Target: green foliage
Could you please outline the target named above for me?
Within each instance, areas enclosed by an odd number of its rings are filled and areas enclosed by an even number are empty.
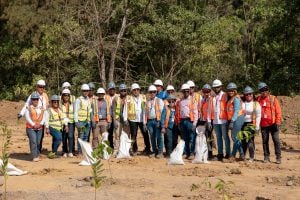
[[[9,151],[8,153],[11,143],[11,129],[9,129],[5,123],[1,122],[0,122],[2,141],[3,142],[1,150],[1,154],[0,158],[1,158],[3,163],[2,164],[0,169],[0,173],[3,175],[4,179],[4,199],[6,200],[7,186],[7,178],[8,180],[7,168],[9,157]]]
[[[49,159],[53,159],[56,158],[56,153],[54,152],[49,152],[47,156]]]
[[[228,193],[229,191],[230,185],[232,185],[235,183],[231,181],[227,181],[227,182],[222,179],[219,179],[219,180],[216,184],[214,188],[220,193],[222,194],[222,199],[226,200],[230,200],[231,199]]]
[[[239,131],[237,134],[237,139],[240,140],[240,141],[245,140],[248,142],[250,139],[256,135],[255,130],[255,126],[251,124],[250,124],[246,126],[245,126],[244,130]]]

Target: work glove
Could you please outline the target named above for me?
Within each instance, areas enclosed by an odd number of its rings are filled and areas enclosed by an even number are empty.
[[[161,128],[161,124],[160,121],[157,121],[156,128]]]
[[[20,114],[18,114],[17,117],[19,119],[23,116]]]
[[[75,122],[75,125],[77,129],[80,129],[81,127],[79,122]]]
[[[232,120],[229,124],[228,128],[231,130],[233,129],[233,126],[234,122]]]
[[[148,129],[146,124],[144,124],[143,127],[143,131],[146,132],[147,132]]]
[[[124,125],[127,126],[129,126],[129,122],[126,120],[125,122],[124,120]]]
[[[108,131],[111,127],[111,123],[108,123],[107,128]]]

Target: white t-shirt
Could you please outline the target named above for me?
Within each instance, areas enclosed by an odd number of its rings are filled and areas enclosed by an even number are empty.
[[[221,119],[219,118],[220,114],[220,104],[222,97],[224,94],[223,90],[222,92],[221,90],[220,93],[213,98],[214,115],[213,125],[214,124],[223,124],[227,122],[227,120]]]
[[[259,130],[261,118],[261,107],[259,103],[257,101],[256,105],[256,109],[254,111],[254,103],[253,101],[247,102],[246,100],[243,104],[243,109],[244,109],[246,113],[245,118],[245,122],[252,122],[252,116],[253,112],[255,112],[256,116],[256,125],[255,123],[256,130]]]

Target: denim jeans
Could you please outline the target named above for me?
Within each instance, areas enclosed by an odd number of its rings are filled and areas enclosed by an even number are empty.
[[[79,121],[78,123],[80,124],[80,129],[78,129],[78,138],[82,139],[84,141],[88,142],[88,137],[90,132],[91,124],[89,122],[83,121],[84,122]],[[81,153],[81,148],[79,142],[77,142],[78,148],[78,153]]]
[[[245,156],[248,148],[249,150],[249,155],[251,159],[254,159],[255,150],[254,135],[252,136],[254,137],[251,137],[248,141],[245,139],[241,140],[244,154]],[[242,130],[245,130],[245,127],[250,124],[253,124],[250,122],[245,122],[242,128]],[[254,131],[250,133],[255,134],[255,131]]]
[[[173,143],[174,142],[173,138],[174,130],[169,128],[168,129],[167,127],[166,132],[164,135],[164,143],[166,151],[166,155],[169,156],[170,156],[171,153],[174,148],[172,147],[174,146]]]
[[[62,141],[62,132],[59,130],[55,129],[51,127],[49,127],[51,136],[52,136],[52,152],[57,153],[58,148],[60,144]]]
[[[177,125],[175,123],[172,130],[172,151],[175,149],[178,143],[179,130]]]
[[[186,155],[186,156],[190,156],[192,152],[193,154],[195,150],[195,141],[196,135],[194,131],[192,130],[193,126],[192,121],[191,123],[190,119],[184,119],[180,121],[180,128],[182,131],[183,140],[185,141],[185,145],[184,152]]]
[[[163,143],[161,130],[160,126],[158,129],[157,126],[158,123],[156,119],[151,119],[149,120],[148,121],[147,126],[149,133],[151,141],[152,151],[154,153],[158,154],[162,154],[163,150]]]
[[[30,128],[26,128],[26,132],[29,139],[30,150],[32,159],[38,157],[38,156],[40,153],[39,148],[42,135],[42,129],[38,130],[34,130]]]
[[[217,141],[218,155],[219,157],[223,157],[223,139],[225,143],[225,148],[226,156],[230,156],[231,154],[230,145],[230,141],[228,133],[227,123],[223,123],[225,124],[215,124],[213,125],[216,135]]]
[[[231,132],[232,136],[233,143],[232,156],[235,157],[238,150],[239,152],[241,157],[244,157],[244,154],[243,149],[241,143],[241,141],[237,139],[237,135],[240,130],[241,132],[242,127],[244,123],[245,117],[245,115],[240,115],[233,124],[233,128]]]
[[[67,134],[64,130],[62,133],[63,149],[63,153],[72,153],[74,141],[74,135],[75,127],[75,123],[68,123],[68,127],[69,131]]]
[[[281,157],[281,151],[279,135],[279,131],[278,126],[277,128],[275,124],[272,125],[267,127],[261,127],[262,136],[263,146],[264,155],[265,159],[270,157],[269,144],[269,135],[271,134],[274,145],[275,151],[276,159],[280,159]]]
[[[138,151],[137,140],[137,132],[139,127],[143,136],[145,147],[144,151],[148,152],[152,151],[150,149],[150,142],[148,133],[145,130],[144,132],[143,126],[144,126],[143,122],[137,122],[129,121],[130,131],[130,139],[134,141],[132,144],[132,149],[133,153],[136,153]]]

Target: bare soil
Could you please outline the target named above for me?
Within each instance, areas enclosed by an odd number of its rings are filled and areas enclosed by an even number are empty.
[[[192,164],[191,160],[184,160],[186,165],[178,166],[167,165],[167,159],[150,158],[140,155],[129,160],[117,160],[113,158],[110,161],[111,175],[109,169],[108,161],[103,161],[105,180],[97,193],[97,199],[216,199],[222,199],[226,194],[233,199],[300,199],[300,142],[296,133],[296,122],[300,117],[300,95],[293,98],[287,97],[279,97],[283,112],[284,123],[281,129],[285,130],[281,132],[282,148],[282,164],[278,165],[274,163],[275,159],[272,140],[270,142],[272,163],[266,164],[262,162],[263,157],[261,137],[255,137],[256,147],[256,160],[252,163],[247,162],[224,163],[213,161],[209,164]],[[30,172],[25,176],[10,176],[8,180],[8,199],[38,200],[43,199],[55,200],[60,199],[94,199],[94,190],[90,183],[91,170],[90,166],[79,166],[80,158],[66,158],[48,159],[46,151],[42,156],[42,161],[35,163],[30,160],[28,139],[25,132],[25,122],[22,118],[19,122],[16,117],[24,102],[18,102],[0,101],[0,121],[4,121],[13,132],[12,139],[13,143],[10,150],[10,162],[21,169]],[[50,151],[52,140],[51,136],[45,136],[44,141],[44,147]],[[224,191],[218,191],[215,187],[220,180],[224,180]],[[138,135],[139,150],[143,149],[141,134]],[[3,185],[0,189],[3,195]]]

